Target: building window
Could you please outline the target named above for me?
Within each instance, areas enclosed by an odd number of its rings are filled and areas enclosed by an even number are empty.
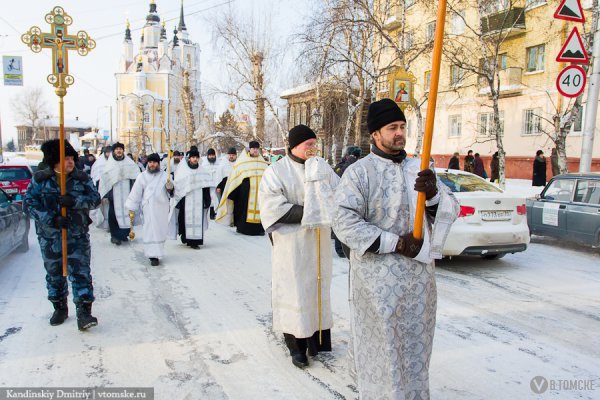
[[[452,34],[459,35],[464,33],[465,31],[465,11],[458,11],[458,12],[452,14]]]
[[[545,0],[526,0],[526,8],[529,9],[542,5],[547,4],[547,1]]]
[[[436,24],[436,22],[434,21],[427,24],[426,41],[429,42],[433,41],[435,36]]]
[[[415,4],[415,0],[404,0],[404,3],[406,8],[410,7]]]
[[[461,136],[461,116],[459,115],[452,115],[450,116],[449,117],[449,137],[457,137]]]
[[[483,15],[487,15],[494,14],[507,9],[510,4],[509,0],[485,0],[482,5],[482,9]]]
[[[409,49],[413,47],[414,41],[413,33],[411,32],[405,32],[404,35],[404,39],[405,49]]]
[[[536,108],[534,109],[528,109],[524,110],[524,119],[523,134],[528,135],[535,135],[541,133],[541,108]]]
[[[493,113],[478,113],[478,136],[485,137],[496,137],[492,135],[493,129]],[[499,132],[499,136],[502,137],[504,132],[504,112],[500,110],[499,115],[500,125]]]
[[[428,93],[430,89],[431,81],[431,71],[427,71],[426,70],[424,79],[425,85],[425,93]]]
[[[134,110],[130,110],[127,112],[128,118],[128,122],[135,122],[136,120],[136,114]]]
[[[461,84],[464,78],[465,71],[458,66],[456,65],[452,65],[451,68],[451,77],[450,81],[452,86],[456,86]]]
[[[527,48],[527,72],[544,71],[544,57],[545,45],[541,45]]]
[[[146,123],[150,123],[150,114],[147,112],[145,112],[144,115],[144,122]]]
[[[500,70],[504,70],[507,69],[507,54],[505,53],[498,55],[498,67]]]

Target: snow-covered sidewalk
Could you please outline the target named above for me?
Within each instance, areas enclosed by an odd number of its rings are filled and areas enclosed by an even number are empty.
[[[140,239],[117,248],[109,243],[109,234],[92,229],[93,273],[97,300],[93,306],[100,325],[84,333],[77,331],[72,304],[68,321],[54,328],[47,323],[52,309],[45,297],[44,273],[37,241],[32,229],[29,253],[11,255],[0,262],[0,386],[155,387],[156,399],[352,399],[358,396],[349,373],[347,350],[350,338],[348,319],[348,263],[334,255],[332,302],[335,325],[332,331],[333,352],[313,359],[309,368],[301,370],[292,365],[280,334],[271,330],[270,245],[266,237],[244,237],[227,228],[211,223],[205,245],[196,251],[171,241],[167,246],[168,257],[157,267],[151,267],[143,255]],[[585,252],[534,242],[527,251],[494,261],[460,257],[438,263],[438,316],[431,370],[432,399],[564,399],[568,398],[595,399],[600,397],[598,361],[600,350],[600,300],[600,256],[593,251]],[[596,391],[547,391],[541,398],[530,390],[530,380],[538,375],[550,379],[595,379]]]

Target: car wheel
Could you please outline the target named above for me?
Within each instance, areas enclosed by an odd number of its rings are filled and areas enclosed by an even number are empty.
[[[499,253],[501,254],[496,254],[482,255],[481,257],[484,259],[489,260],[493,260],[502,258],[507,254],[505,253]]]

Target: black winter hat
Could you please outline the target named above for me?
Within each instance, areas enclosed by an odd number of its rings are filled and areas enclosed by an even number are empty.
[[[317,137],[314,131],[306,125],[301,124],[294,127],[289,131],[288,138],[289,148],[291,149],[304,142],[310,139],[316,139]]]
[[[159,154],[155,153],[151,153],[147,158],[147,161],[154,161],[158,163],[160,163],[160,158]]]
[[[173,153],[173,156],[180,156],[183,154],[177,150],[176,149]]]
[[[250,141],[249,144],[249,148],[258,148],[256,149],[260,148],[260,143],[257,141]]]
[[[235,147],[230,147],[227,153],[227,154],[232,155],[237,155],[237,152]]]
[[[188,158],[195,157],[200,157],[199,151],[197,149],[193,149],[192,147],[188,153]]]
[[[103,153],[110,152],[112,151],[112,147],[110,146],[105,146],[103,149],[102,153],[103,151]]]
[[[117,142],[112,145],[112,150],[113,152],[116,148],[120,148],[124,150],[125,149],[124,144],[120,143],[121,142]]]
[[[42,144],[41,149],[44,155],[44,163],[51,168],[54,168],[55,165],[60,163],[60,139],[53,139],[47,141]],[[78,161],[78,154],[69,142],[66,140],[64,141],[65,149],[65,156],[72,156],[76,164]]]
[[[214,149],[213,148],[209,148],[207,152],[207,156],[210,155],[216,155],[216,153]]]
[[[384,98],[384,99],[374,102],[369,107],[367,117],[367,122],[369,133],[373,133],[374,131],[378,130],[386,125],[396,121],[402,121],[406,122],[406,119],[402,111],[394,101],[388,98]]]

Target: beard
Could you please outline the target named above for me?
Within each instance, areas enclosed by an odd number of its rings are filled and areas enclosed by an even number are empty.
[[[192,162],[188,160],[188,164],[189,168],[193,169],[197,169],[199,165],[198,163],[192,163]]]
[[[207,158],[209,162],[214,164],[216,162],[216,158]]]
[[[113,157],[116,161],[120,161],[124,159],[125,157],[125,155],[117,156],[117,155],[113,153]]]
[[[159,167],[154,167],[156,168],[147,168],[147,171],[152,174],[158,173],[160,169]]]
[[[175,158],[174,160],[173,158],[174,164],[179,164],[181,160],[177,158]]]
[[[383,151],[393,154],[396,154],[403,150],[405,146],[406,140],[404,137],[388,139],[382,136],[381,137],[380,146]]]

